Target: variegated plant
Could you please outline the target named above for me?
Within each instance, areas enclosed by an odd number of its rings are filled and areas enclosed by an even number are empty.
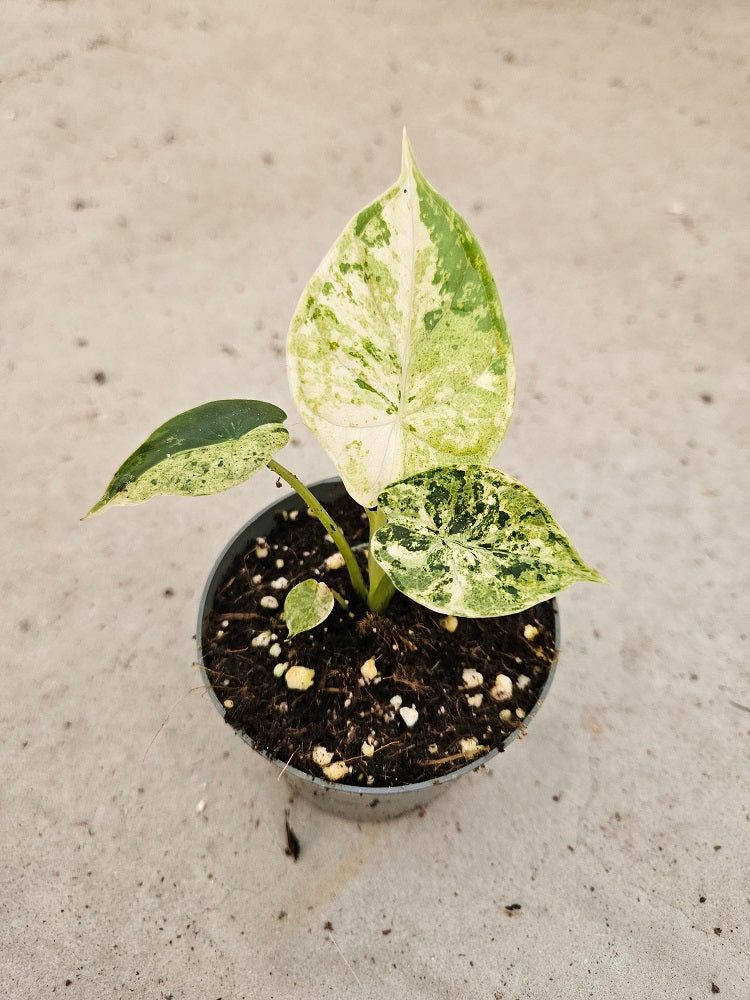
[[[515,377],[512,349],[496,288],[483,253],[465,220],[431,187],[418,168],[404,132],[402,168],[397,182],[349,223],[325,257],[302,294],[289,330],[287,359],[291,390],[301,415],[336,464],[349,494],[367,510],[371,532],[366,575],[336,523],[315,497],[274,455],[287,443],[286,414],[274,405],[254,400],[222,400],[197,407],[161,425],[119,469],[90,515],[109,505],[138,503],[157,494],[204,495],[233,487],[265,465],[292,486],[324,524],[343,557],[355,593],[370,610],[384,614],[395,589],[433,610],[465,617],[490,617],[514,613],[547,599],[577,580],[602,580],[580,557],[544,505],[523,485],[487,465],[506,432],[513,406]],[[317,581],[306,580],[290,590],[284,607],[290,635],[319,625],[343,597]]]

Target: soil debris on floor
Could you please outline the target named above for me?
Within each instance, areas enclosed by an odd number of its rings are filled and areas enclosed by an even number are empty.
[[[300,856],[301,850],[301,846],[298,838],[291,826],[290,819],[290,812],[287,808],[285,812],[285,830],[287,846],[284,852],[296,862]]]

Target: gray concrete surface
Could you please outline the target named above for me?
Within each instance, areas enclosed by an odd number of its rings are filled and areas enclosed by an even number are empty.
[[[747,5],[743,2],[299,2],[4,2],[0,11],[0,313],[2,328],[2,606],[3,626],[0,995],[17,1000],[47,997],[257,1000],[338,997],[511,1000],[687,998],[748,997],[748,678],[747,663],[748,220]],[[360,828],[292,804],[303,855],[295,865],[284,853],[285,785],[220,724],[192,671],[194,614],[204,577],[228,535],[276,492],[270,474],[215,499],[164,500],[78,524],[115,466],[159,421],[216,396],[261,396],[289,406],[282,355],[286,327],[304,282],[351,214],[396,178],[404,122],[428,178],[471,220],[495,271],[516,346],[520,382],[516,415],[496,462],[542,495],[611,587],[579,586],[561,599],[565,648],[555,688],[525,742],[419,816]],[[332,467],[297,419],[288,461],[312,480]]]

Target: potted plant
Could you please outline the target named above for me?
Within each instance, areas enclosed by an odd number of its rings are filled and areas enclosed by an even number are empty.
[[[550,683],[559,643],[554,595],[577,580],[601,581],[600,573],[585,564],[543,503],[522,484],[487,464],[507,430],[514,399],[514,358],[499,298],[484,255],[465,220],[424,180],[404,132],[402,169],[397,183],[353,218],[327,254],[301,295],[288,335],[287,364],[291,389],[300,414],[336,464],[342,480],[308,487],[274,457],[289,441],[283,410],[258,400],[222,400],[201,405],[164,423],[122,464],[89,515],[113,505],[140,503],[158,494],[203,495],[234,487],[265,466],[296,491],[253,519],[231,540],[215,566],[202,597],[197,637],[204,676],[221,714],[254,748],[277,763],[296,787],[346,815],[393,815],[426,801],[454,777],[480,765],[522,733]]]

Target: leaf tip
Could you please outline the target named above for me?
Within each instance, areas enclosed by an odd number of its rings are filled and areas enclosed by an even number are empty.
[[[83,522],[87,520],[98,513],[105,505],[105,501],[103,497],[93,505],[86,514],[79,518],[80,522]]]
[[[607,584],[610,582],[600,572],[592,567],[586,566],[584,579],[590,582]]]
[[[416,162],[410,140],[405,125],[402,134],[402,174],[407,177],[416,167]]]

